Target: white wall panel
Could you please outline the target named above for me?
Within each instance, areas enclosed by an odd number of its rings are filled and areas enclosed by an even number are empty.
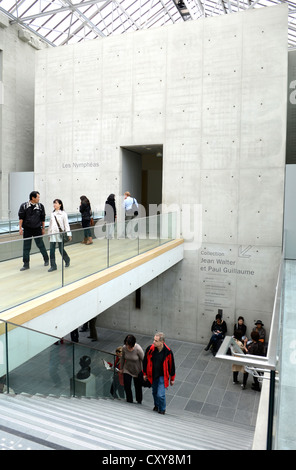
[[[163,204],[175,204],[181,209],[184,204],[202,205],[202,242],[210,253],[220,250],[224,261],[234,268],[246,270],[255,274],[219,271],[218,256],[201,254],[202,248],[189,245],[183,262],[141,289],[144,301],[141,312],[136,311],[132,300],[128,299],[100,315],[100,324],[147,333],[161,326],[168,335],[192,341],[207,341],[211,322],[218,308],[222,308],[231,330],[239,312],[244,312],[249,331],[256,316],[264,318],[268,329],[282,240],[286,121],[287,57],[287,5],[282,5],[230,15],[220,16],[112,37],[37,53],[37,79],[46,87],[43,95],[39,85],[36,97],[36,108],[38,117],[35,156],[36,180],[47,206],[55,196],[67,200],[67,210],[76,210],[79,196],[86,192],[94,208],[102,211],[107,195],[112,192],[120,197],[122,178],[121,146],[163,144]],[[98,167],[81,169],[61,168],[61,162],[99,162]],[[187,232],[192,220],[181,228],[181,233]],[[41,122],[45,119],[46,132]]]

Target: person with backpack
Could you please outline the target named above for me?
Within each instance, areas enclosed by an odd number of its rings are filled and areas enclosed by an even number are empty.
[[[18,214],[19,218],[19,234],[23,236],[24,240],[23,249],[23,266],[19,271],[24,271],[30,269],[30,253],[33,238],[44,259],[44,266],[48,266],[49,262],[49,257],[45,247],[42,235],[45,235],[45,211],[44,207],[40,202],[40,193],[37,191],[32,191],[29,196],[29,201],[21,204]]]
[[[137,198],[132,197],[129,191],[124,192],[124,209],[125,213],[126,229],[126,235],[130,238],[135,238],[135,223],[131,221],[136,218],[138,215],[138,208],[139,210],[138,203],[136,199]]]

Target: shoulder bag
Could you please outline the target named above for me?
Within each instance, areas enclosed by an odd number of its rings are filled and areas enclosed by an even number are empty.
[[[59,229],[59,232],[63,233],[62,234],[63,242],[65,243],[69,242],[69,238],[66,232],[63,231],[55,215],[54,216]]]

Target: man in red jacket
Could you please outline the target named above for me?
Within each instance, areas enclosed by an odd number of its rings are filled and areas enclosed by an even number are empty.
[[[175,366],[173,353],[169,347],[164,343],[164,334],[159,332],[155,334],[153,344],[147,347],[143,363],[143,376],[144,380],[148,380],[152,385],[152,390],[154,401],[154,406],[153,410],[161,414],[165,414],[166,406],[166,402],[165,389],[170,385],[174,385],[175,375]]]

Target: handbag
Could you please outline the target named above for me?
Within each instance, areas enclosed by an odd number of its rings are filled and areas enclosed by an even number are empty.
[[[138,216],[138,209],[137,205],[135,201],[135,199],[133,199],[133,203],[132,208],[133,214],[135,217]]]
[[[129,216],[135,217],[138,216],[138,208],[134,198],[133,197],[133,201],[131,209],[129,209],[126,211],[126,215]]]
[[[54,216],[59,229],[59,232],[63,233],[62,234],[63,243],[65,243],[69,242],[69,238],[66,232],[63,231],[55,215]]]
[[[90,211],[90,226],[94,226],[94,221],[92,213],[92,211]]]

